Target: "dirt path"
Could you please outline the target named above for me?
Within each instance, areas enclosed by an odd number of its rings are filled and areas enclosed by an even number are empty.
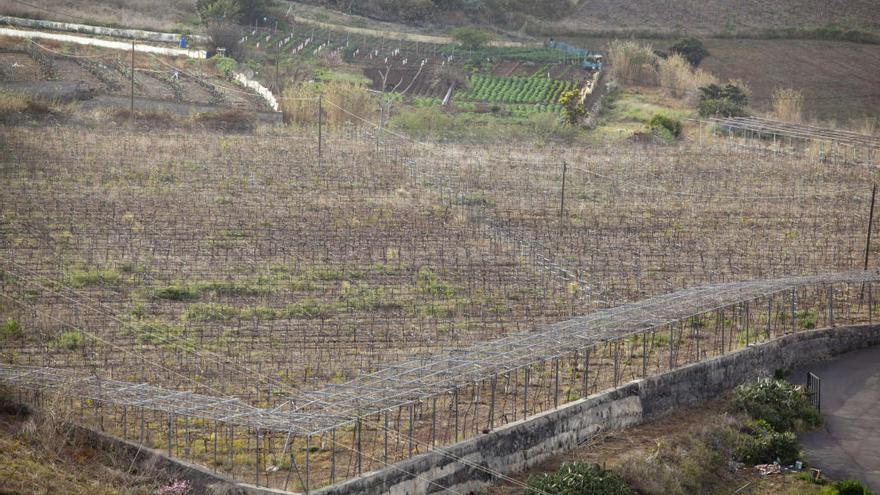
[[[206,52],[202,50],[196,50],[164,47],[142,44],[108,40],[88,37],[9,28],[0,28],[0,36],[7,36],[16,38],[39,39],[44,39],[68,43],[120,50],[130,51],[133,45],[136,52],[149,53],[168,56],[183,56],[191,58],[206,58]]]
[[[387,29],[348,26],[341,24],[321,21],[301,15],[305,11],[314,16],[313,12],[319,8],[295,2],[287,2],[297,8],[294,12],[294,20],[298,23],[325,29],[394,40],[434,44],[449,44],[454,42],[453,37],[442,35],[430,35],[404,31],[395,27],[392,23],[381,23],[382,27]],[[488,46],[499,47],[539,47],[543,44],[536,42],[524,42],[501,40],[489,41]]]
[[[852,478],[866,482],[873,491],[880,491],[880,345],[870,348],[848,353],[809,369],[822,379],[821,394],[821,407],[825,424],[818,430],[799,435],[808,459],[830,477],[839,479]],[[796,372],[796,379],[804,380],[805,370]]]

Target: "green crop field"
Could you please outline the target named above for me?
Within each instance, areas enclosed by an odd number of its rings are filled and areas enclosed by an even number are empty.
[[[471,86],[469,90],[459,94],[460,98],[466,100],[484,101],[492,103],[510,103],[535,104],[540,103],[555,104],[563,92],[577,88],[574,82],[535,77],[526,78],[522,77],[506,77],[482,75],[473,75],[470,80]]]

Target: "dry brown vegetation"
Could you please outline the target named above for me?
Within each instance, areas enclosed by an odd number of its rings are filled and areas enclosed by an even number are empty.
[[[0,14],[45,19],[61,22],[106,25],[149,30],[195,32],[201,31],[194,1],[186,0],[177,2],[166,0],[115,0],[111,2],[96,2],[84,0],[29,0],[25,2],[18,2],[14,0],[0,0]]]
[[[45,98],[62,98],[66,100],[79,100],[93,108],[122,107],[128,109],[131,89],[130,68],[130,54],[114,50],[73,45],[47,40],[35,43],[0,36],[0,91],[15,93],[26,91],[32,94],[50,93]],[[134,89],[137,107],[148,112],[165,110],[183,114],[189,113],[190,106],[204,111],[211,106],[222,109],[267,110],[266,102],[253,92],[245,89],[229,79],[213,62],[177,59],[140,53],[135,56]]]
[[[802,91],[789,88],[778,88],[773,92],[772,99],[772,112],[775,119],[788,122],[801,122],[803,115],[804,96]]]
[[[284,121],[288,123],[305,124],[312,124],[317,122],[318,105],[318,98],[323,96],[322,115],[324,123],[333,126],[337,126],[346,123],[354,123],[363,124],[358,117],[376,121],[375,117],[378,100],[372,97],[364,86],[343,81],[330,81],[318,85],[312,82],[302,82],[284,91],[280,99],[280,108],[284,115]]]
[[[703,34],[764,33],[774,30],[812,28],[831,24],[848,28],[859,28],[876,32],[880,19],[875,3],[869,0],[823,2],[819,0],[780,0],[736,2],[729,2],[722,0],[689,0],[671,3],[659,0],[584,0],[579,2],[578,11],[564,20],[543,26],[556,32],[572,34],[579,33],[616,31],[667,34],[686,32]]]
[[[679,470],[676,474],[684,481],[702,475],[702,491],[662,491],[658,493],[733,493],[741,489],[739,493],[751,495],[801,495],[827,493],[822,491],[823,486],[815,484],[791,474],[765,477],[749,466],[716,465],[717,471],[706,472],[705,464],[722,452],[707,452],[705,445],[695,447],[701,437],[714,435],[744,420],[732,412],[729,397],[725,396],[699,405],[682,408],[664,416],[624,430],[605,432],[590,442],[570,452],[556,456],[513,478],[520,482],[526,482],[529,476],[555,471],[565,462],[579,462],[602,465],[609,469],[624,473],[628,480],[637,480],[641,486],[659,483],[670,474],[666,472],[658,472],[656,464],[647,462],[646,458],[663,455],[677,458]],[[510,482],[502,482],[488,489],[488,495],[520,495],[523,489]]]
[[[77,419],[68,402],[52,395],[43,397],[42,407],[37,411],[31,411],[17,404],[15,394],[0,388],[0,492],[27,495],[62,493],[72,495],[146,495],[152,493],[157,477],[152,472],[150,476],[134,472],[124,460],[113,459],[109,454],[97,450],[74,438],[67,422]]]
[[[382,140],[350,130],[327,133],[323,159],[317,159],[313,135],[246,136],[121,134],[66,129],[47,134],[16,128],[2,131],[3,229],[13,233],[0,244],[5,261],[3,316],[16,321],[3,347],[2,360],[17,364],[91,369],[116,379],[239,397],[252,404],[271,406],[294,391],[318,389],[421,353],[453,349],[579,314],[696,284],[856,268],[860,263],[871,173],[856,167],[817,162],[793,155],[749,154],[704,140],[705,148],[647,148],[637,145],[612,148],[542,148],[528,143],[455,147]],[[253,473],[255,442],[249,432],[220,430],[220,447],[212,452],[209,440],[216,426],[196,419],[176,418],[174,452],[238,475]],[[534,372],[530,412],[552,405],[550,363],[542,363]],[[165,450],[167,417],[147,411],[145,444]],[[134,432],[134,412],[124,424],[118,407],[96,405],[86,416],[115,420],[115,433]],[[532,255],[546,256],[577,273],[583,282],[574,284],[533,263]],[[489,406],[483,401],[463,414],[460,434],[478,433]],[[594,391],[610,385],[610,347],[595,355]],[[262,464],[285,465],[280,436],[264,435]],[[326,479],[330,452],[325,439],[312,458],[315,479]],[[566,214],[560,226],[558,198],[562,158],[568,162]],[[672,358],[652,339],[649,370],[660,369]],[[495,411],[499,422],[516,418],[517,403],[506,396]],[[430,436],[424,403],[418,408],[420,443]],[[445,417],[438,444],[453,441],[453,430]],[[621,368],[621,380],[643,372],[631,361]],[[392,459],[406,457],[406,443],[396,439]],[[523,252],[511,239],[527,240],[534,252]],[[284,469],[264,482],[282,485]],[[393,429],[406,428],[398,413],[391,418]],[[380,467],[375,455],[363,469]],[[564,377],[576,372],[564,363]]]
[[[612,40],[608,46],[608,56],[610,64],[610,74],[624,85],[659,86],[673,97],[694,100],[698,94],[698,88],[717,82],[717,78],[702,69],[695,68],[681,55],[673,54],[665,58],[657,56],[652,45],[631,40]]]

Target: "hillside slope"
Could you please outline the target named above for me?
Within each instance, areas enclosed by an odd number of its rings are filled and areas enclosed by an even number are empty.
[[[804,29],[833,25],[846,29],[855,29],[874,32],[880,31],[880,11],[875,0],[739,0],[734,2],[721,0],[582,0],[576,12],[564,20],[554,23],[550,27],[559,31],[579,32],[596,31],[630,31],[668,33],[685,31],[691,33],[712,34],[758,33],[765,30]]]

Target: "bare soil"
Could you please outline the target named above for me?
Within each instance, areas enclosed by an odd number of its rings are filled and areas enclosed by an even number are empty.
[[[92,106],[105,106],[118,100],[130,98],[131,84],[128,54],[88,47],[72,47],[49,43],[40,43],[40,49],[52,62],[52,75],[44,74],[38,62],[25,50],[25,46],[21,41],[0,39],[0,88],[12,89],[41,97],[48,93],[63,95],[71,91],[65,88],[78,88],[77,98],[48,98],[61,100],[84,99],[98,98]],[[138,106],[145,106],[144,110],[169,111],[176,113],[190,113],[193,108],[206,109],[236,109],[261,112],[268,110],[264,101],[256,94],[238,86],[215,72],[208,62],[186,63],[168,58],[138,54],[135,58],[134,92]],[[179,108],[168,110],[175,105],[183,105]]]
[[[805,118],[812,121],[832,121],[842,124],[853,124],[857,129],[866,117],[880,117],[880,45],[811,40],[760,40],[711,38],[703,40],[710,53],[700,66],[724,81],[731,79],[741,79],[751,87],[751,106],[760,113],[771,110],[771,96],[775,88],[794,88],[804,91],[804,108]],[[575,38],[572,43],[591,49],[602,49],[608,45],[609,38]],[[663,51],[673,42],[669,40],[640,39]]]
[[[767,0],[763,1],[749,0],[732,2],[721,0],[688,0],[673,2],[662,0],[583,0],[576,11],[568,18],[549,25],[558,30],[572,32],[625,30],[674,34],[683,32],[694,33],[755,33],[774,28],[797,28],[823,26],[831,24],[851,28],[877,31],[880,26],[880,11],[873,0]]]
[[[770,98],[775,88],[791,87],[803,90],[805,99],[804,110],[808,119],[834,120],[843,122],[869,116],[880,117],[880,45],[804,40],[732,40],[712,39],[705,42],[711,54],[703,63],[704,68],[722,79],[743,79],[750,84],[752,92],[752,107],[763,111],[770,110]]]

